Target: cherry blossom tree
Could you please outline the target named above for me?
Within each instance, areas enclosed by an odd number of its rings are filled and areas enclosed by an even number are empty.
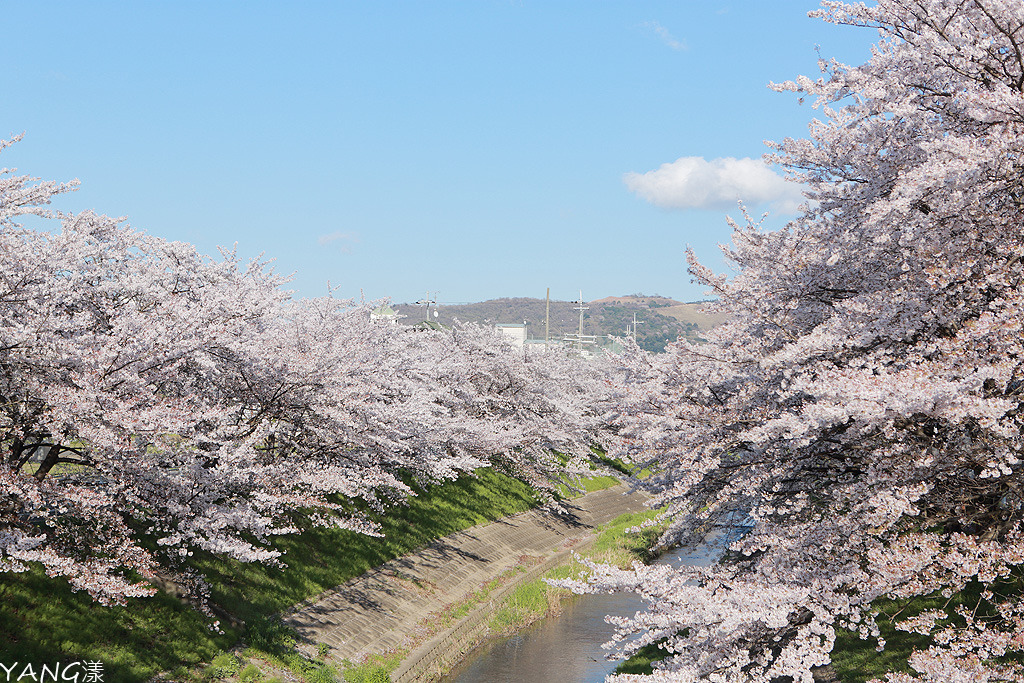
[[[834,23],[877,28],[881,36],[869,62],[857,67],[822,60],[822,76],[773,86],[811,99],[823,114],[807,138],[773,144],[774,158],[810,189],[801,216],[774,232],[749,219],[734,225],[732,245],[724,251],[738,273],[732,278],[716,275],[689,254],[690,272],[718,295],[720,308],[734,316],[702,346],[678,342],[664,358],[632,354],[620,409],[613,417],[623,441],[616,452],[658,470],[647,484],[672,521],[663,542],[700,542],[715,524],[750,524],[723,562],[708,568],[637,567],[630,573],[597,566],[576,590],[638,590],[650,609],[618,622],[617,640],[626,654],[663,638],[668,657],[655,669],[654,680],[812,681],[812,668],[829,662],[837,628],[852,630],[884,647],[872,605],[879,597],[947,596],[969,588],[971,605],[905,613],[895,627],[931,636],[931,646],[910,656],[910,673],[889,674],[889,681],[1023,681],[1024,605],[1020,589],[1024,548],[1020,453],[1024,380],[1024,232],[1024,4],[1010,0],[879,0],[876,6],[828,1],[812,15]]]
[[[31,560],[104,601],[151,593],[156,559],[138,543],[138,534],[158,533],[161,543],[187,555],[190,544],[254,561],[274,556],[240,539],[243,531],[259,538],[279,529],[267,514],[271,504],[252,495],[273,476],[243,486],[239,484],[259,474],[256,461],[232,471],[226,461],[244,457],[244,430],[235,429],[232,452],[219,467],[204,438],[206,425],[238,418],[227,388],[194,371],[214,349],[228,348],[251,336],[250,330],[281,298],[278,279],[257,265],[241,271],[231,257],[218,264],[200,258],[190,246],[154,239],[93,213],[60,217],[60,233],[27,230],[13,224],[14,215],[30,212],[45,215],[39,208],[59,187],[48,184],[30,186],[25,178],[6,178],[4,200],[2,324],[2,394],[3,496],[2,569],[21,570]],[[28,197],[23,210],[7,197]]]
[[[460,325],[451,331],[450,344],[457,349],[461,360],[456,363],[453,355],[440,379],[452,396],[462,397],[454,410],[463,416],[459,422],[472,427],[480,436],[475,441],[486,443],[485,437],[494,441],[486,447],[492,454],[491,462],[503,467],[542,491],[550,491],[553,481],[573,485],[578,477],[591,474],[591,449],[595,444],[608,442],[614,436],[608,432],[603,415],[618,383],[612,364],[607,356],[584,358],[556,349],[526,355],[507,343],[495,329],[477,325]],[[443,352],[436,352],[430,358],[443,358]]]
[[[439,482],[493,463],[543,487],[555,475],[586,471],[588,450],[602,424],[592,402],[607,394],[602,363],[583,364],[560,355],[528,362],[491,330],[468,326],[449,331],[417,331],[371,318],[369,307],[330,297],[293,301],[280,278],[260,260],[242,265],[231,251],[214,260],[199,255],[192,246],[155,238],[94,212],[71,215],[49,212],[48,202],[75,184],[42,183],[5,169],[0,175],[0,523],[0,571],[22,571],[34,563],[105,603],[153,593],[152,582],[169,574],[188,592],[203,594],[203,578],[187,570],[186,558],[198,549],[248,562],[280,563],[269,537],[297,531],[306,524],[329,524],[369,534],[378,532],[361,509],[381,510],[413,493],[405,481]],[[26,228],[16,221],[29,214],[60,224],[51,232]]]

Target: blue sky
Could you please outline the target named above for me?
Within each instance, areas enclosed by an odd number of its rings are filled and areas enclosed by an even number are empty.
[[[770,92],[765,84],[817,73],[815,49],[849,63],[864,62],[877,35],[868,30],[833,26],[805,17],[815,2],[744,0],[625,1],[495,0],[416,2],[58,2],[13,0],[3,5],[5,67],[0,71],[0,138],[24,132],[25,139],[0,154],[0,164],[43,179],[81,179],[81,189],[56,203],[64,211],[92,210],[127,218],[132,226],[165,238],[195,243],[204,254],[237,243],[240,255],[272,257],[300,296],[322,295],[329,280],[342,296],[412,301],[434,291],[441,302],[469,302],[504,296],[574,298],[581,288],[586,300],[641,291],[695,301],[705,293],[685,272],[684,249],[689,243],[713,269],[724,269],[716,245],[730,238],[724,215],[737,213],[725,185],[740,188],[755,211],[776,208],[770,223],[780,225],[795,193],[752,163],[715,160],[761,158],[764,140],[804,136],[815,111],[792,95]]]

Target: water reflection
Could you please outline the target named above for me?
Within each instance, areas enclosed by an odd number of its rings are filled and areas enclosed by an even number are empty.
[[[493,641],[480,648],[443,680],[449,683],[598,683],[614,670],[618,662],[604,659],[607,651],[600,646],[611,639],[615,629],[603,619],[607,615],[626,616],[634,614],[644,606],[636,594],[585,595],[568,605],[559,617],[544,620],[513,636]],[[674,565],[709,565],[721,555],[724,537],[719,533],[709,537],[707,543],[697,548],[682,548],[664,556],[656,562]]]
[[[461,683],[482,682],[507,683],[518,682],[545,683],[549,681],[562,683],[600,681],[613,671],[617,663],[604,660],[605,651],[599,646],[611,637],[614,628],[603,620],[606,614],[631,615],[641,607],[640,600],[633,594],[592,595],[572,602],[558,618],[544,620],[511,637],[495,641],[478,651],[446,680]]]

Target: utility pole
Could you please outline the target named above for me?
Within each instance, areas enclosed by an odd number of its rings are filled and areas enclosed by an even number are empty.
[[[590,308],[583,305],[582,290],[579,290],[579,299],[577,309],[579,313],[578,347],[579,350],[582,351],[583,330],[583,325],[584,311]]]
[[[426,322],[430,320],[430,304],[434,303],[436,308],[438,291],[433,292],[434,298],[432,303],[430,298],[431,292],[428,290],[426,294],[426,298],[422,300],[415,302],[416,305],[425,305],[426,309],[425,318]]]
[[[577,337],[577,350],[582,356],[583,342],[583,329],[584,311],[589,309],[589,307],[585,306],[582,295],[582,289],[579,292],[579,298],[576,309],[579,311],[579,325]]]
[[[646,321],[638,321],[636,317],[637,315],[635,310],[633,314],[632,333],[632,337],[635,342],[636,338],[636,326],[639,324],[644,324]],[[627,331],[629,330],[629,326],[627,324]]]
[[[548,287],[546,297],[546,305],[545,328],[545,349],[547,350],[549,347],[549,331],[550,309],[550,287]]]
[[[575,343],[578,353],[582,356],[584,343],[596,343],[596,337],[592,335],[583,336],[583,327],[584,311],[589,310],[589,307],[584,305],[581,289],[579,299],[576,303],[578,305],[574,308],[580,312],[578,333],[572,334],[572,333],[565,335],[564,339],[567,344]]]

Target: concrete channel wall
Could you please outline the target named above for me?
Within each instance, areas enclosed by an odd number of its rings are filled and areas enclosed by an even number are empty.
[[[595,527],[623,514],[645,509],[645,495],[619,485],[570,501],[562,515],[536,509],[450,535],[418,551],[389,562],[313,600],[296,606],[283,620],[296,630],[310,652],[326,644],[329,656],[338,663],[359,662],[371,655],[405,650],[410,653],[393,677],[393,681],[432,680],[439,668],[453,665],[487,627],[491,604],[473,611],[456,625],[440,634],[432,634],[432,621],[447,608],[462,603],[487,582],[524,563],[534,566],[488,598],[496,602],[517,584],[532,579],[567,559],[571,552],[593,541]]]

